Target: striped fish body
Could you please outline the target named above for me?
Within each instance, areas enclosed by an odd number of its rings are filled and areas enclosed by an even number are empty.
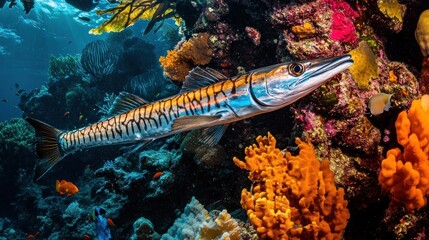
[[[252,101],[249,89],[251,75],[243,75],[234,79],[229,79],[207,86],[132,109],[128,111],[88,126],[75,130],[63,132],[59,136],[59,141],[62,152],[72,152],[79,149],[99,146],[111,144],[118,144],[129,143],[138,141],[155,139],[190,130],[197,128],[209,127],[228,123],[259,114],[261,109]],[[178,119],[182,119],[179,124],[174,124]]]
[[[80,149],[111,144],[119,144],[137,142],[144,142],[178,133],[200,128],[205,136],[201,139],[206,142],[217,143],[229,123],[282,108],[305,96],[335,75],[349,67],[353,63],[349,54],[339,57],[278,64],[258,69],[242,75],[229,79],[214,70],[197,68],[192,70],[183,84],[182,91],[178,95],[150,103],[137,96],[122,92],[115,101],[111,111],[112,117],[82,128],[70,131],[61,131],[43,122],[30,118],[26,119],[35,129],[37,134],[41,136],[36,148],[39,159],[35,169],[35,178],[39,179],[60,160],[66,155]]]

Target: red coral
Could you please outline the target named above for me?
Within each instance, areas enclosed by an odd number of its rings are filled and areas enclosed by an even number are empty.
[[[331,10],[334,12],[332,16],[331,32],[330,37],[331,39],[339,41],[345,43],[357,44],[358,40],[356,34],[356,30],[353,21],[360,15],[356,11],[351,8],[350,5],[345,2],[341,1],[331,0],[326,0]]]
[[[247,35],[252,41],[254,45],[258,46],[260,45],[261,35],[259,31],[254,28],[250,27],[246,27],[245,30],[247,34]]]

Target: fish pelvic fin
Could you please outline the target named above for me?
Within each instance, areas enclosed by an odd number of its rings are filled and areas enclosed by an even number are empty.
[[[64,157],[61,151],[58,138],[59,134],[63,131],[61,131],[41,121],[32,118],[28,118],[24,120],[26,120],[29,124],[33,126],[38,137],[36,144],[36,152],[39,158],[36,164],[34,171],[34,180],[38,180],[44,176],[50,169]]]

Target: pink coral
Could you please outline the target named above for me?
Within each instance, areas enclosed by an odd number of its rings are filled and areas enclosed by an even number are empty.
[[[333,12],[330,38],[339,41],[343,43],[347,43],[356,44],[358,41],[356,33],[356,29],[353,23],[353,21],[360,15],[355,11],[345,2],[333,0],[327,0],[328,5]]]

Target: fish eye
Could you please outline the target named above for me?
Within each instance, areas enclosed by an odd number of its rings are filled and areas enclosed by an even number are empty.
[[[301,75],[304,71],[304,66],[302,64],[298,63],[291,63],[289,66],[289,72],[292,76],[297,77]]]

